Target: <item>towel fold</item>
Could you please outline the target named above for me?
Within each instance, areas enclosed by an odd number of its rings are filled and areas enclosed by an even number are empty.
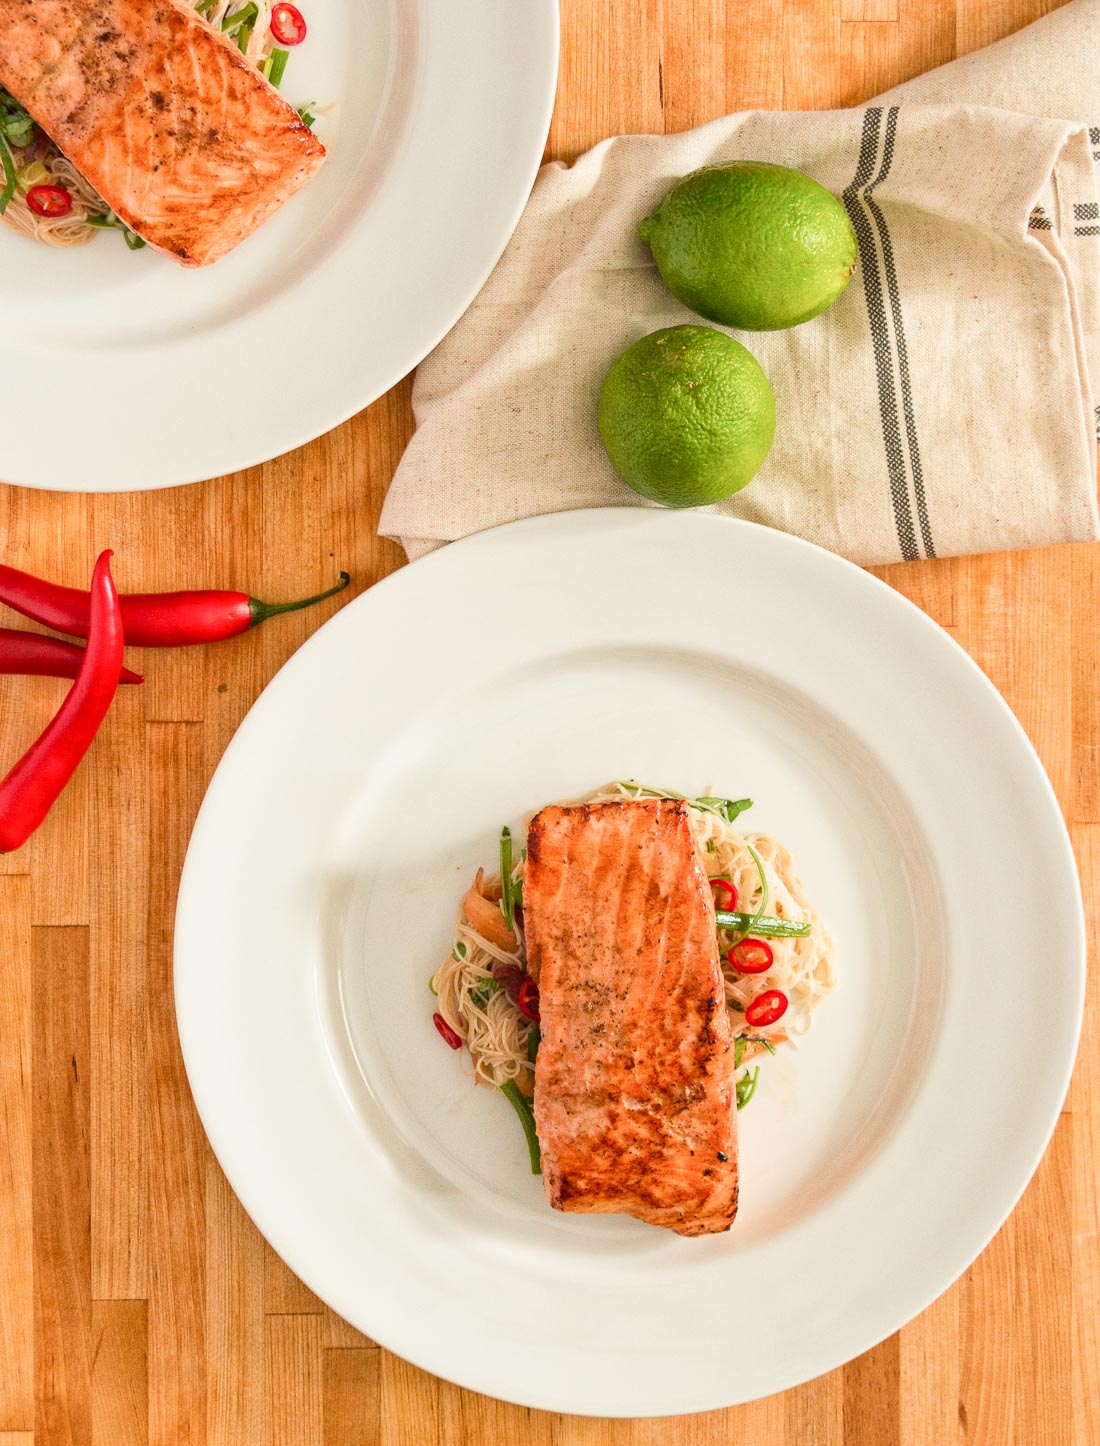
[[[749,157],[804,169],[843,199],[859,240],[860,264],[848,290],[824,316],[785,332],[736,333],[763,365],[776,392],[778,425],[773,451],[749,487],[713,510],[791,531],[865,564],[1084,540],[1097,537],[1095,382],[1100,372],[1100,0],[1078,0],[1016,35],[899,87],[867,107],[827,112],[734,114],[678,136],[620,136],[599,144],[570,166],[544,166],[513,239],[474,304],[418,371],[412,396],[417,428],[390,487],[379,527],[415,557],[451,539],[528,515],[608,504],[649,505],[618,479],[599,442],[595,405],[606,368],[623,349],[650,330],[698,319],[667,292],[636,229],[678,177],[702,165]]]

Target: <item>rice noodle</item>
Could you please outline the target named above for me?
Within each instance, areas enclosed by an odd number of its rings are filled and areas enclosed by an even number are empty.
[[[773,837],[758,833],[743,834],[717,810],[690,801],[690,816],[709,878],[726,877],[737,890],[739,911],[752,913],[760,903],[761,881],[754,850],[768,885],[767,915],[811,925],[807,937],[768,938],[773,958],[766,974],[740,975],[723,957],[738,936],[730,931],[718,931],[726,996],[734,1037],[743,1039],[739,1077],[743,1077],[751,1061],[770,1045],[793,1044],[810,1028],[814,1009],[835,986],[834,942],[808,901],[788,850]],[[525,966],[522,930],[517,920],[517,948],[507,951],[477,931],[461,908],[449,955],[431,981],[440,1014],[469,1047],[475,1080],[497,1087],[512,1079],[527,1096],[533,1092],[534,1065],[526,1058],[533,1025],[525,1019],[492,974],[497,965]],[[780,988],[789,1000],[787,1011],[774,1025],[762,1027],[746,1024],[744,1009],[760,992]],[[581,802],[600,803],[655,795],[634,783],[613,783],[587,796]],[[485,898],[500,897],[500,875],[484,878],[480,873],[474,888]],[[513,867],[513,883],[522,880],[526,850]]]

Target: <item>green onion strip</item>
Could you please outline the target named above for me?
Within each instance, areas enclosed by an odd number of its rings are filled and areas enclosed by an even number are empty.
[[[812,933],[811,925],[807,922],[783,919],[773,916],[754,915],[742,912],[717,910],[715,915],[718,928],[744,931],[741,937],[750,932],[761,938],[806,938]]]
[[[0,193],[0,217],[4,214],[15,192],[17,184],[17,178],[15,164],[7,138],[0,131],[0,165],[2,165],[4,177],[4,185]]]
[[[262,67],[265,75],[270,84],[277,88],[281,84],[289,56],[289,52],[284,49],[275,48],[271,53]]]
[[[508,929],[514,933],[515,929],[515,895],[512,877],[513,864],[512,859],[512,840],[510,830],[506,825],[502,830],[500,844],[500,866],[502,895],[501,907]]]
[[[512,1106],[520,1120],[527,1142],[531,1166],[531,1173],[536,1175],[541,1174],[541,1152],[532,1112],[530,1106],[514,1080],[508,1080],[500,1089]]]
[[[751,1073],[747,1073],[736,1085],[736,1102],[738,1110],[743,1109],[749,1102],[755,1093],[759,1072],[759,1066],[756,1066]]]

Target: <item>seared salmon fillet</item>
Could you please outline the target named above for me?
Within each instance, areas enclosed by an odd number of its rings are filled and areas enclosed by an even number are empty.
[[[534,1107],[546,1194],[553,1208],[573,1212],[624,1213],[688,1236],[728,1230],[737,1211],[738,1187],[734,1053],[718,954],[713,899],[686,806],[680,801],[650,799],[544,808],[529,825],[523,889],[523,917],[529,970],[539,985],[541,1042],[536,1062]]]
[[[186,266],[203,266],[220,258],[243,240],[311,178],[326,152],[287,101],[244,59],[234,43],[214,30],[181,0],[0,0],[0,81],[133,231]]]

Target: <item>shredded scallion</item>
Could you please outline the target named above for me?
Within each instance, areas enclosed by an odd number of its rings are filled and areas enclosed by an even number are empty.
[[[765,1048],[773,1057],[776,1053],[775,1047],[769,1039],[762,1035],[747,1035],[739,1037],[745,1042],[750,1042],[758,1044]]]
[[[0,192],[0,217],[4,214],[15,192],[17,184],[17,176],[16,169],[7,138],[0,130],[0,164],[3,168],[4,182],[3,188]]]
[[[255,21],[259,11],[253,0],[248,0],[247,4],[239,10],[227,15],[221,22],[221,31],[230,32],[240,25]]]
[[[266,78],[273,86],[277,87],[281,84],[289,56],[289,52],[285,49],[275,48],[261,67]]]
[[[505,921],[509,930],[514,933],[515,927],[515,901],[512,874],[513,867],[512,856],[512,841],[510,829],[506,826],[502,829],[500,843],[500,866],[502,895],[501,906]]]
[[[766,916],[735,911],[718,910],[715,915],[718,928],[739,931],[742,938],[749,932],[760,938],[805,938],[811,934],[811,926],[808,922],[782,919],[774,916]]]
[[[759,1065],[737,1082],[736,1089],[736,1101],[738,1110],[742,1109],[749,1103],[755,1092],[759,1073]]]
[[[501,1087],[502,1092],[509,1101],[519,1118],[527,1141],[532,1174],[541,1174],[541,1155],[540,1146],[532,1112],[529,1104],[514,1080],[508,1080]]]
[[[728,822],[732,824],[740,814],[753,806],[753,800],[746,798],[735,800],[708,796],[704,796],[691,801],[693,806],[707,811],[716,812]]]

